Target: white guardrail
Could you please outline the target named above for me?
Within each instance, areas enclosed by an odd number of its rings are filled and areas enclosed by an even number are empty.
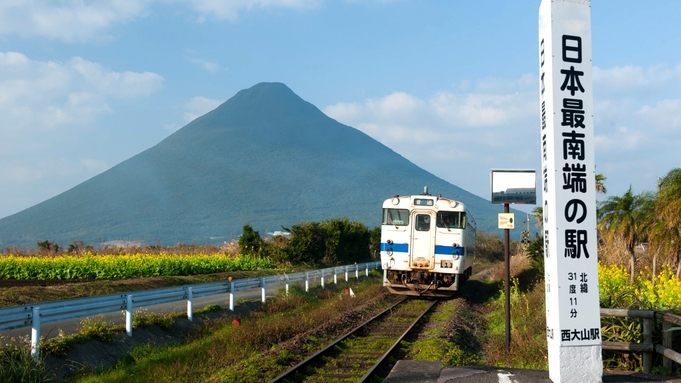
[[[181,286],[65,300],[10,307],[0,309],[0,331],[32,326],[31,341],[31,356],[37,360],[39,356],[40,328],[41,324],[77,318],[81,318],[119,311],[125,311],[126,333],[132,337],[132,314],[134,308],[184,300],[187,300],[187,314],[189,321],[193,321],[193,298],[230,293],[229,309],[234,312],[235,292],[258,288],[262,288],[262,303],[266,301],[266,287],[277,287],[285,284],[287,294],[291,283],[305,283],[305,291],[309,290],[310,283],[320,283],[323,289],[326,281],[333,277],[333,282],[337,284],[338,272],[345,273],[345,281],[348,281],[348,274],[353,271],[357,279],[361,269],[369,276],[369,269],[380,268],[380,262],[370,262],[295,273],[253,278]]]

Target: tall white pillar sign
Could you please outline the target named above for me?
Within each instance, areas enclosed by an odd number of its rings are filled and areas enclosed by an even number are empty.
[[[603,370],[601,352],[600,313],[598,285],[593,106],[592,75],[591,14],[590,0],[542,0],[539,11],[540,95],[542,172],[545,261],[546,319],[550,378],[554,382],[601,382]]]

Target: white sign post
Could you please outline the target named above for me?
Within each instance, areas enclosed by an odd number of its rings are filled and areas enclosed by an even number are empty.
[[[590,0],[542,0],[539,11],[540,95],[542,172],[545,262],[545,275],[547,335],[550,379],[554,382],[601,382],[603,372],[601,348],[597,253],[592,67]]]

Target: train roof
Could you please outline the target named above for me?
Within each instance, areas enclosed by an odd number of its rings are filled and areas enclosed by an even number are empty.
[[[445,210],[466,211],[466,207],[462,202],[452,199],[440,196],[425,195],[421,194],[419,195],[403,195],[405,196],[396,195],[385,200],[383,204],[383,208],[403,208],[426,207],[431,207],[437,210],[441,209]],[[432,201],[432,204],[425,202],[426,201]],[[424,201],[423,203],[419,203],[419,201]]]

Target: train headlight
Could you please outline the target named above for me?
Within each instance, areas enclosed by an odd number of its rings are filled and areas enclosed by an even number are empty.
[[[398,205],[400,201],[399,198],[396,197],[392,199],[393,206],[394,205]]]
[[[452,199],[449,203],[449,204],[451,208],[455,208],[458,204],[458,202],[453,200]]]

